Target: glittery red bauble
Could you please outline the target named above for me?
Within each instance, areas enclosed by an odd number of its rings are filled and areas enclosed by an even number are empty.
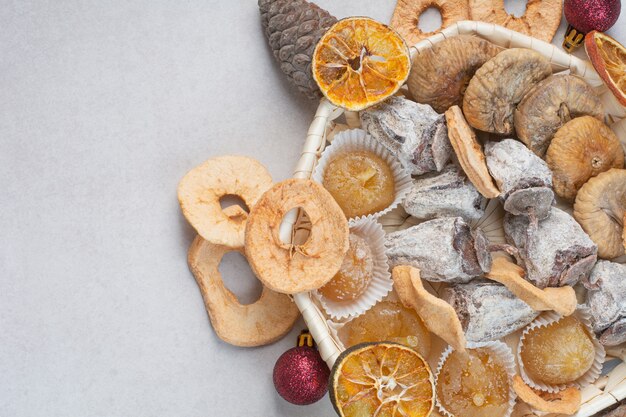
[[[604,32],[614,25],[619,16],[621,8],[621,0],[564,0],[564,12],[568,23],[582,33],[587,33],[593,30]]]
[[[293,404],[300,405],[306,405],[311,404],[321,399],[325,394],[328,387],[329,369],[317,350],[313,348],[305,346],[299,346],[291,349],[282,354],[278,359],[275,365],[273,373],[273,379],[274,385],[278,393],[287,401]]]

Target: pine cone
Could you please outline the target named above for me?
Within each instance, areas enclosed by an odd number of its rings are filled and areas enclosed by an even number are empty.
[[[311,66],[314,49],[321,36],[338,20],[318,6],[305,0],[259,0],[258,4],[260,9],[263,27],[273,53],[281,68],[291,82],[303,93],[312,100],[321,97],[321,93],[312,75]]]

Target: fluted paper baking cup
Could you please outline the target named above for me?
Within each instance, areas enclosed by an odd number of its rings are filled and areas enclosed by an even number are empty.
[[[526,384],[535,389],[552,393],[560,391],[568,387],[573,386],[583,389],[593,383],[600,376],[606,354],[604,347],[600,344],[593,331],[590,320],[590,315],[586,307],[579,305],[573,316],[581,322],[585,326],[595,348],[595,355],[593,363],[588,371],[576,380],[566,384],[553,385],[533,380],[526,372],[521,356],[521,352],[526,335],[534,329],[547,326],[564,318],[564,317],[555,312],[546,312],[539,316],[524,329],[520,338],[516,354],[519,367],[520,375]]]
[[[399,160],[394,156],[382,145],[361,129],[350,129],[342,132],[336,135],[331,145],[323,151],[313,174],[312,179],[320,183],[323,183],[324,172],[329,162],[337,155],[348,152],[365,151],[371,152],[383,159],[389,165],[394,177],[395,193],[395,197],[392,203],[386,209],[371,214],[349,219],[352,222],[368,217],[377,218],[387,213],[402,203],[410,189],[412,184],[411,176],[401,164]]]
[[[393,286],[390,273],[384,246],[384,240],[385,234],[381,225],[374,219],[370,217],[365,217],[354,221],[350,226],[350,232],[364,239],[370,248],[372,253],[373,261],[373,273],[372,278],[366,289],[360,296],[353,300],[340,302],[331,300],[325,297],[317,290],[314,293],[328,316],[334,319],[340,319],[348,317],[358,316],[371,308],[378,302],[382,300],[391,290]]]
[[[503,365],[508,376],[509,392],[509,401],[507,411],[500,417],[510,417],[515,406],[517,396],[513,388],[513,384],[512,380],[516,373],[515,358],[511,349],[508,345],[500,341],[491,341],[487,342],[466,342],[466,349],[484,349],[492,353],[496,361]],[[435,377],[435,387],[437,385],[441,371],[445,362],[449,356],[454,350],[451,346],[448,346],[441,356],[437,366]],[[437,407],[441,414],[447,417],[464,417],[462,416],[456,416],[445,409],[438,395],[436,401]]]

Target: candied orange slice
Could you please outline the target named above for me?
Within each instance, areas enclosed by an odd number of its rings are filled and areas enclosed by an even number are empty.
[[[408,48],[403,39],[393,30],[387,26],[372,19],[363,17],[352,17],[338,21],[322,36],[315,49],[312,61],[313,76],[323,94],[335,105],[353,111],[358,111],[382,101],[397,91],[408,77],[410,66],[410,57]]]
[[[380,417],[428,417],[434,408],[434,382],[432,373],[426,362],[415,350],[399,344],[384,342],[380,343],[364,343],[350,348],[340,355],[333,368],[330,380],[330,399],[340,417],[359,417],[363,416]]]
[[[614,39],[606,34],[594,30],[586,35],[585,40],[585,49],[592,63],[599,75],[621,104],[626,106],[626,48]]]

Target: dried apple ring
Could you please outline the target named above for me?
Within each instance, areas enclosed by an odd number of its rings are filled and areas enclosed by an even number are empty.
[[[292,294],[316,289],[329,282],[339,270],[349,246],[349,230],[346,218],[342,210],[329,193],[319,184],[310,180],[290,179],[275,185],[263,195],[250,212],[245,231],[245,248],[251,267],[263,284],[275,291],[288,294]],[[279,233],[280,226],[285,215],[294,208],[303,208],[312,225],[308,239],[301,245],[286,243],[281,240]]]
[[[220,199],[228,194],[240,197],[251,208],[266,190],[272,186],[272,179],[266,168],[257,161],[251,158],[240,156],[222,156],[207,160],[187,173],[180,182],[178,188],[178,198],[184,216],[201,237],[212,243],[235,248],[243,247],[246,215],[228,216],[221,208]]]
[[[463,0],[398,0],[391,19],[391,27],[397,30],[407,43],[413,45],[420,41],[461,20],[469,20],[470,16],[470,11],[467,1]],[[420,17],[428,8],[435,8],[440,12],[442,21],[441,28],[431,32],[423,32],[418,26]]]
[[[581,401],[581,394],[580,390],[574,387],[570,387],[556,393],[552,393],[535,390],[528,386],[518,374],[513,379],[513,388],[520,399],[535,409],[543,412],[570,415],[576,413],[580,407]]]
[[[208,242],[198,235],[189,249],[188,262],[191,270],[198,284],[212,325],[218,337],[227,343],[238,346],[249,347],[265,345],[273,342],[283,337],[293,326],[299,316],[299,310],[287,295],[274,292],[264,286],[260,298],[252,304],[242,305],[237,299],[224,285],[218,267],[224,254],[231,251],[243,252],[242,248],[234,249],[221,245],[216,245]]]

